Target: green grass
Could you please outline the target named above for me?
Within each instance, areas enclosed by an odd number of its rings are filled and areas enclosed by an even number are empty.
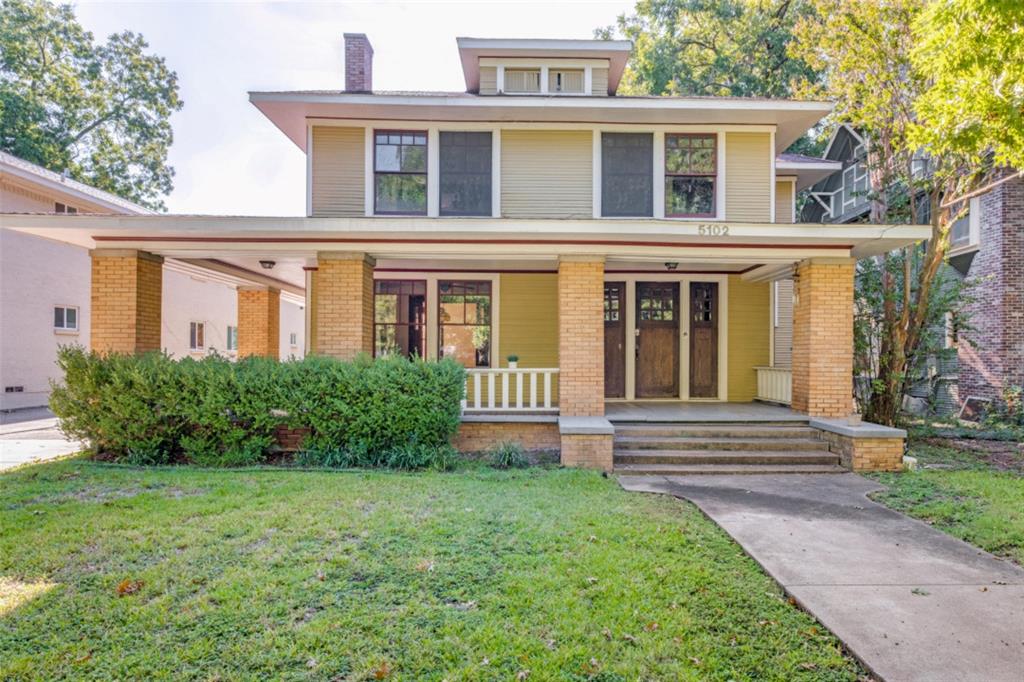
[[[590,472],[537,468],[504,473],[472,465],[453,473],[387,473],[260,470],[135,469],[68,460],[0,475],[0,582],[8,587],[7,613],[0,615],[0,679],[532,680],[854,680],[864,674],[827,631],[786,601],[780,590],[731,540],[692,506],[667,497],[624,493],[614,482]]]
[[[1000,448],[997,455],[967,448],[963,443],[929,440],[928,443],[912,441],[909,454],[918,458],[920,470],[898,474],[876,474],[875,479],[889,487],[886,491],[876,494],[874,499],[904,513],[919,518],[940,529],[999,556],[1024,565],[1024,453],[1014,455],[1012,448]]]

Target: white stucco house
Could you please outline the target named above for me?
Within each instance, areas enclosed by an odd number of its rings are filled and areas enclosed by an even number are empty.
[[[58,346],[68,344],[90,345],[90,308],[91,264],[88,249],[0,228],[0,411],[47,405],[50,379],[59,377],[55,361]],[[224,264],[168,259],[163,270],[161,348],[176,357],[200,357],[213,351],[233,357],[237,351],[237,287],[274,284],[273,269],[257,273]],[[148,209],[107,192],[89,186],[9,154],[0,151],[0,213],[87,214],[151,214]],[[281,293],[280,330],[280,358],[304,355],[304,297],[300,288],[284,287]]]

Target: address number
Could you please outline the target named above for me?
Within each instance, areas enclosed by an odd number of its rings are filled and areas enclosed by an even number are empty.
[[[727,225],[709,224],[698,224],[698,234],[701,236],[727,236],[729,233],[729,228]]]

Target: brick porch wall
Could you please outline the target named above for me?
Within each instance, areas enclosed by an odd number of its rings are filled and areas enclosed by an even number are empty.
[[[265,287],[239,287],[237,291],[238,305],[238,357],[258,356],[277,359],[279,355],[280,294],[278,290]]]
[[[604,272],[603,257],[579,257],[560,259],[558,273],[559,360],[559,390],[560,414],[564,416],[604,416],[604,323],[603,318]]]
[[[853,315],[854,261],[850,259],[809,259],[798,264],[794,278],[794,296],[792,362],[792,408],[811,416],[826,417],[848,416],[853,410]]]
[[[566,434],[561,436],[560,460],[562,465],[598,469],[604,471],[611,471],[613,467],[613,438],[608,435],[598,435]]]
[[[830,451],[839,454],[841,465],[854,471],[902,471],[902,460],[904,449],[904,440],[900,438],[855,438],[831,432],[820,432],[821,438],[828,442]]]
[[[518,442],[526,451],[558,451],[560,447],[559,432],[557,423],[548,423],[514,422],[510,423],[488,422],[462,422],[452,444],[458,451],[470,453],[484,451],[502,441]]]
[[[162,275],[163,258],[146,252],[126,250],[93,250],[91,254],[91,348],[98,352],[136,353],[161,350]]]
[[[977,283],[972,293],[975,300],[967,308],[974,331],[964,332],[958,349],[959,363],[959,395],[961,399],[971,396],[999,399],[1004,384],[1024,385],[1024,180],[1019,178],[1005,183],[980,198],[980,244],[966,276]],[[972,346],[968,339],[973,340],[978,346]]]
[[[313,299],[315,305],[313,343],[312,347],[313,353],[347,360],[353,358],[361,352],[373,353],[373,259],[362,253],[326,252],[318,254],[318,267],[314,275],[315,295]]]

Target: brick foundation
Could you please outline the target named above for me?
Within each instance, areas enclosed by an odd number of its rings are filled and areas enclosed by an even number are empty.
[[[163,258],[145,252],[129,250],[94,250],[91,254],[91,348],[97,352],[140,353],[161,350],[162,272]]]
[[[558,424],[553,422],[462,422],[452,444],[458,451],[466,453],[482,452],[502,441],[516,442],[528,451],[558,451],[560,447]]]
[[[564,416],[604,416],[604,265],[602,257],[578,257],[560,259],[558,275],[559,365],[559,390],[560,414]]]
[[[278,359],[280,353],[279,325],[280,315],[280,295],[279,290],[256,286],[250,287],[244,286],[237,289],[238,315],[238,357],[258,356]]]
[[[291,428],[281,425],[276,428],[274,435],[278,448],[285,452],[299,452],[302,442],[310,430],[306,428]]]
[[[373,259],[362,253],[323,252],[318,255],[318,268],[313,274],[314,302],[313,320],[315,325],[313,333],[313,353],[348,360],[363,352],[373,353]]]
[[[561,438],[561,447],[560,458],[562,466],[569,466],[598,469],[603,471],[610,472],[613,466],[613,440],[611,435],[563,434]]]
[[[839,455],[842,466],[855,471],[901,471],[904,448],[904,440],[900,438],[857,438],[829,432],[820,432],[822,439],[828,442],[830,451]]]
[[[792,363],[792,409],[815,417],[845,417],[853,411],[853,317],[854,261],[850,259],[809,259],[798,264],[794,277],[794,297]]]

